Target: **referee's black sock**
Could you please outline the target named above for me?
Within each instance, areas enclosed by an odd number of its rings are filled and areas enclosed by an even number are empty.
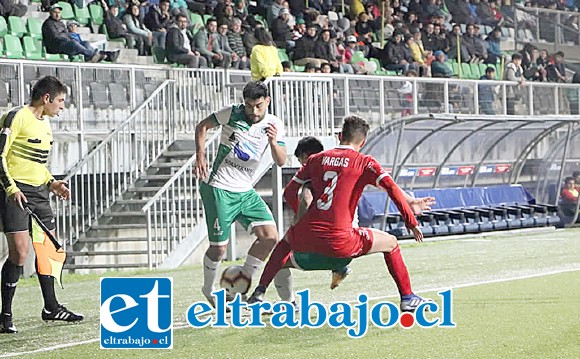
[[[1,289],[2,309],[2,313],[7,314],[12,314],[11,310],[12,306],[12,302],[16,289],[17,284],[20,277],[23,271],[23,266],[19,266],[13,263],[7,258],[1,270],[1,284],[0,282]]]
[[[39,274],[38,277],[44,301],[44,308],[48,311],[52,312],[58,309],[58,304],[55,293],[54,286],[54,277],[47,275],[43,275]]]

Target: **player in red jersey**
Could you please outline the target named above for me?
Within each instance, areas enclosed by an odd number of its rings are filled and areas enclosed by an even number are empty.
[[[425,300],[412,292],[409,276],[398,246],[396,237],[377,229],[352,227],[352,222],[358,202],[366,185],[374,185],[385,189],[398,208],[406,224],[418,242],[423,241],[423,235],[413,214],[429,208],[434,199],[430,197],[415,199],[405,194],[395,183],[390,176],[373,157],[358,153],[365,141],[370,126],[365,120],[357,116],[345,117],[342,131],[339,137],[341,146],[311,156],[285,189],[284,196],[295,212],[298,210],[298,192],[301,186],[308,183],[313,195],[313,203],[299,222],[288,230],[285,242],[281,242],[272,254],[260,280],[260,284],[250,298],[249,302],[261,301],[267,286],[280,268],[287,266],[290,258],[293,267],[306,270],[335,269],[343,268],[354,258],[373,253],[382,252],[389,271],[396,283],[401,297],[401,311],[412,311]]]

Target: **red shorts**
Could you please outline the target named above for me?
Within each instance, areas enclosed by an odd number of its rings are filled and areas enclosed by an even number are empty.
[[[338,258],[352,258],[361,256],[369,252],[372,246],[374,239],[373,232],[367,228],[352,228],[352,230],[345,232],[338,232],[327,231],[323,233],[317,233],[303,227],[291,227],[287,232],[286,237],[294,252],[311,252]]]

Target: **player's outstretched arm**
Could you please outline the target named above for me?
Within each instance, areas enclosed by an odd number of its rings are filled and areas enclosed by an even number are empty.
[[[201,121],[196,127],[195,134],[196,156],[196,160],[194,166],[194,175],[199,179],[203,179],[207,178],[208,174],[208,168],[206,160],[205,148],[207,131],[218,126],[214,118],[210,116]]]

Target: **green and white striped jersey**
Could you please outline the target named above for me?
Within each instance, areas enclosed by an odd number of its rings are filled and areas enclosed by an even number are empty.
[[[215,123],[222,126],[221,138],[217,156],[213,164],[207,183],[211,186],[233,192],[245,192],[252,189],[252,179],[269,144],[266,130],[270,123],[277,127],[277,143],[284,146],[284,123],[274,115],[268,114],[259,122],[253,125],[246,117],[244,110],[244,104],[234,104],[210,115]]]

